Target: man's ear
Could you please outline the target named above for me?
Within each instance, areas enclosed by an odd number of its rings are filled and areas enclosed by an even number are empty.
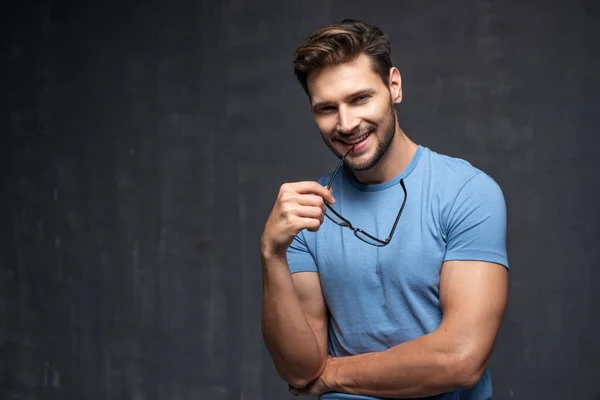
[[[389,82],[389,86],[392,99],[395,104],[399,104],[402,100],[402,85],[401,76],[399,70],[395,67],[390,68]]]

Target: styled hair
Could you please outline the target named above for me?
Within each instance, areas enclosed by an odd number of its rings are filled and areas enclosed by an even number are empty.
[[[307,77],[310,72],[319,70],[329,66],[337,65],[352,61],[362,53],[366,54],[370,58],[373,70],[380,76],[384,83],[388,83],[390,69],[392,65],[391,60],[391,48],[388,37],[377,27],[354,19],[345,19],[339,22],[320,29],[310,35],[306,40],[304,44],[297,48],[293,55],[294,72],[305,93],[310,96],[307,84]]]

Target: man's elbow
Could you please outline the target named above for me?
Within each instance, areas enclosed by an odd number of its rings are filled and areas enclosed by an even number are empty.
[[[480,380],[486,368],[487,362],[472,353],[464,353],[456,356],[454,359],[453,366],[450,367],[452,371],[450,375],[454,385],[458,388],[463,389],[469,389],[475,386]]]
[[[325,361],[314,368],[308,369],[304,369],[304,371],[290,371],[286,372],[280,371],[279,374],[281,378],[285,381],[291,386],[295,388],[301,388],[305,387],[317,379],[321,374],[325,365]]]
[[[297,376],[299,377],[294,377],[284,378],[285,381],[292,387],[299,389],[303,388],[310,384],[313,381],[318,378],[318,376],[314,377],[304,376]]]
[[[458,383],[458,387],[462,389],[469,389],[475,386],[480,380],[483,374],[483,371],[472,369],[474,370],[467,371],[462,374]]]

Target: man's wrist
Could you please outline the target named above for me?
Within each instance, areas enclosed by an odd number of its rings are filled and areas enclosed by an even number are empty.
[[[340,382],[340,367],[343,360],[342,358],[334,357],[329,357],[325,368],[323,372],[323,380],[326,384],[328,391],[337,392],[341,392],[342,388]]]
[[[286,252],[280,252],[273,250],[273,248],[265,245],[261,245],[261,257],[265,262],[278,261],[287,261],[287,259]]]

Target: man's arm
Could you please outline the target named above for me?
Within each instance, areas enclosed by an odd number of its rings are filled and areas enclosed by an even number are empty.
[[[431,333],[381,352],[329,359],[322,377],[330,391],[385,397],[405,397],[430,396],[472,386],[477,383],[488,364],[506,306],[508,287],[507,269],[499,264],[471,261],[446,261],[443,265],[440,277],[440,297],[443,319],[438,329]]]
[[[277,259],[263,260],[263,293],[262,324],[264,340],[280,376],[293,387],[303,387],[315,379],[323,372],[327,355],[327,311],[321,290],[321,286],[318,273],[312,272],[302,272],[291,275],[285,259]]]
[[[301,231],[305,229],[315,233],[323,222],[325,211],[325,200],[332,204],[336,202],[329,190],[316,182],[297,182],[282,185],[261,237],[261,255],[263,270],[262,326],[264,340],[280,376],[293,387],[303,387],[319,376],[324,369],[327,353],[327,312],[321,289],[320,280],[315,266],[303,265],[315,272],[298,272],[292,277],[287,259],[288,249]],[[309,256],[302,263],[308,263],[313,259]]]

